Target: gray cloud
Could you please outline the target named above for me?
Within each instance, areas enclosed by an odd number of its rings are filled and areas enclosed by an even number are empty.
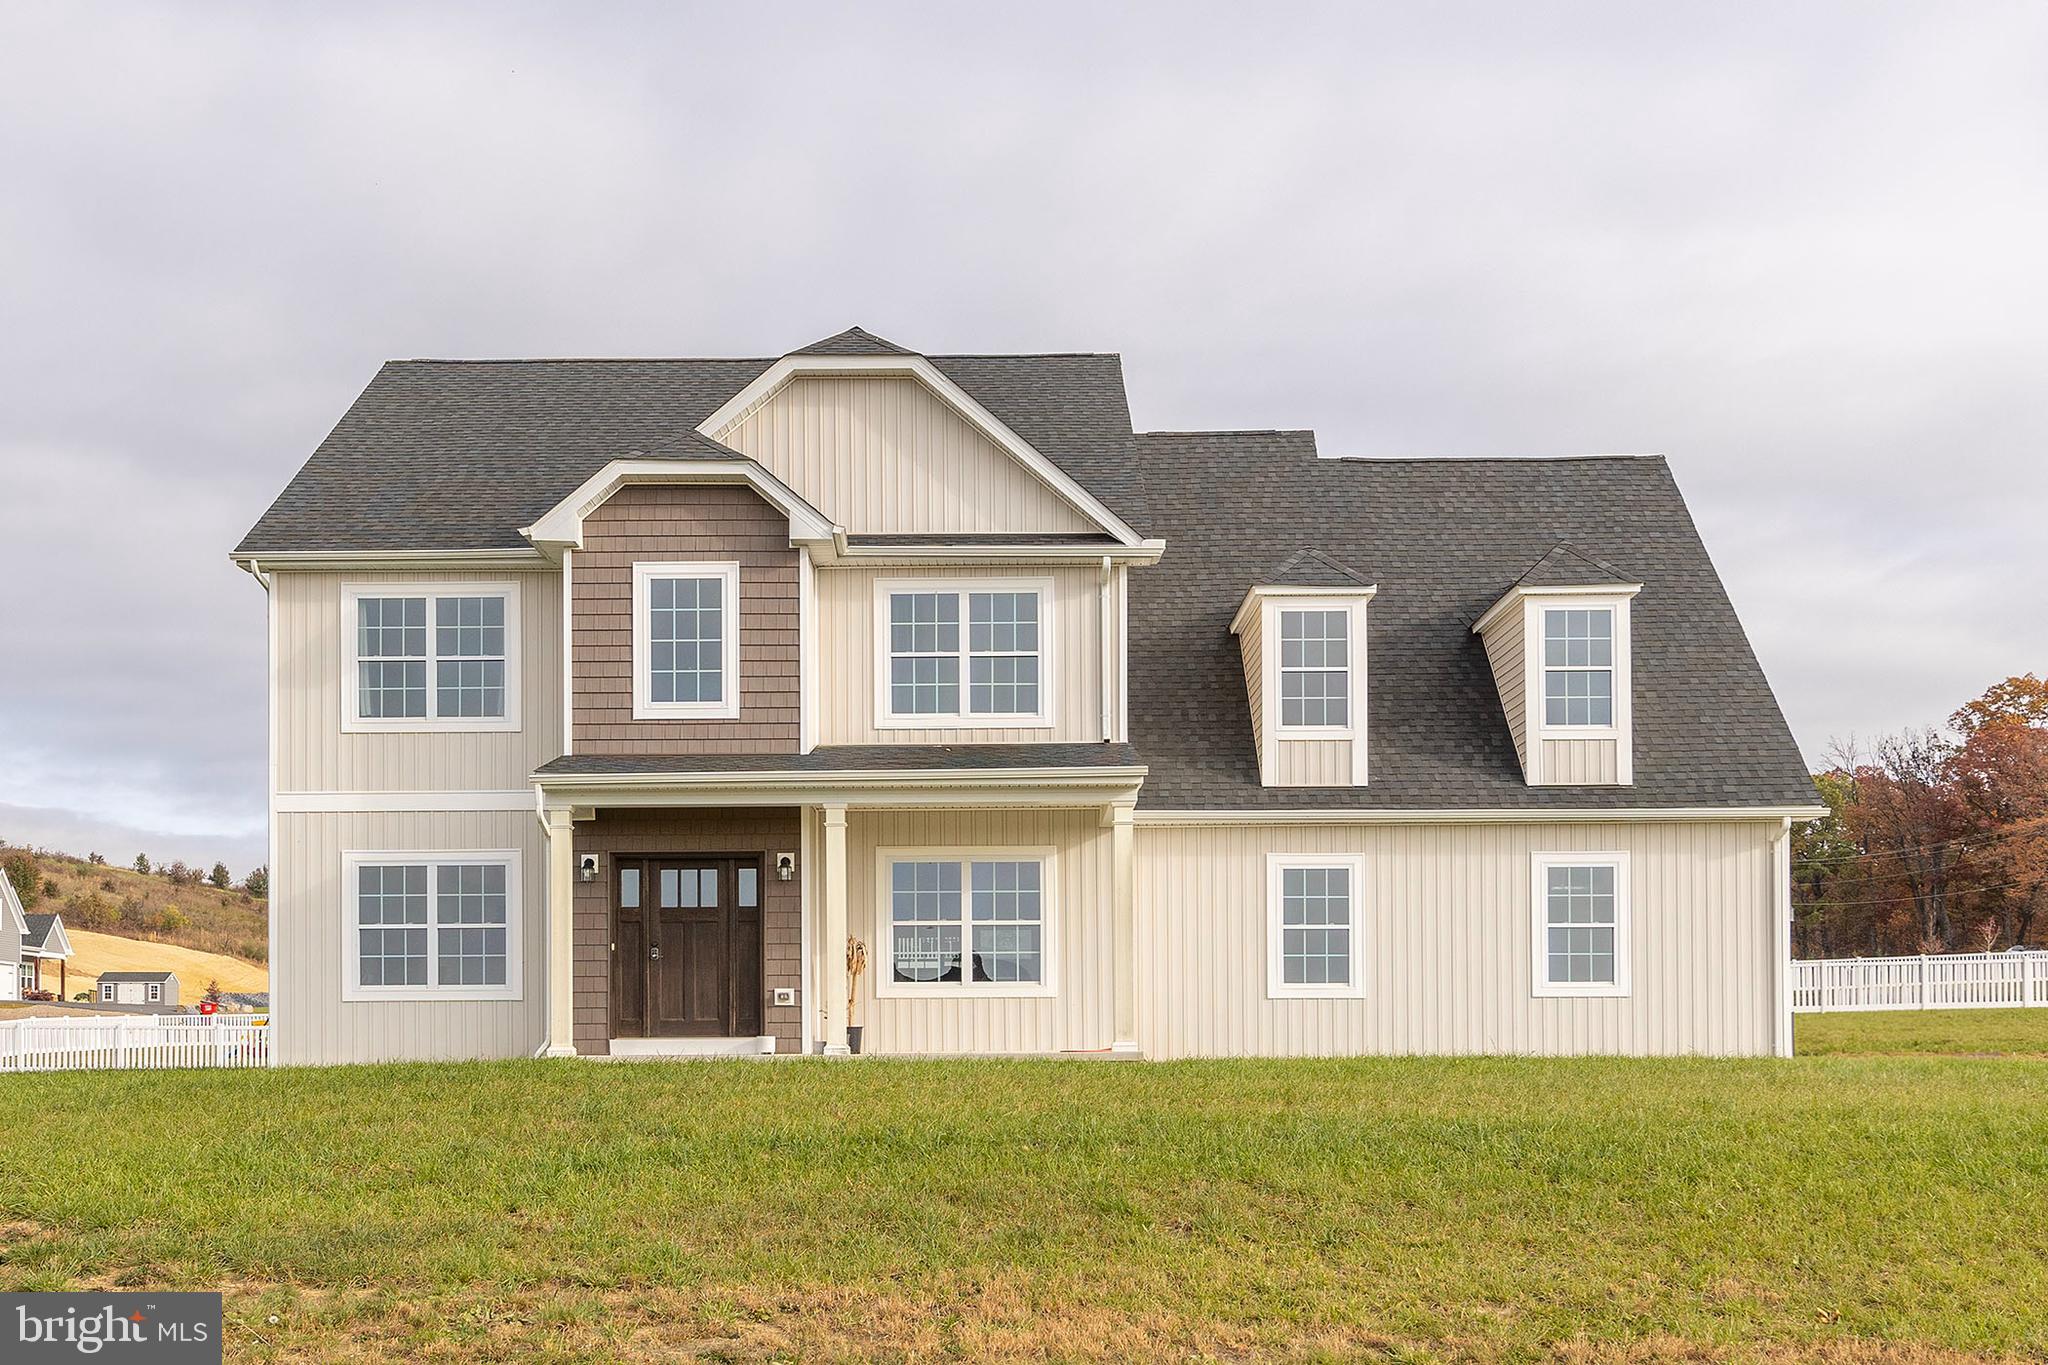
[[[7,7],[0,20],[0,641],[0,803],[0,837],[39,819],[251,848],[263,820],[262,595],[223,556],[385,356],[773,353],[856,321],[921,349],[1120,349],[1142,427],[1313,426],[1329,454],[1534,454],[1653,449],[1668,453],[1803,744],[1934,720],[2000,675],[2048,666],[2048,574],[2038,553],[2048,415],[2036,392],[2048,353],[2046,12],[2032,6],[1486,6],[1312,7],[898,7]]]

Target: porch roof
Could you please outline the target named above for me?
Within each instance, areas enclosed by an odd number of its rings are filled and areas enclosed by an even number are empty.
[[[819,746],[808,754],[565,755],[540,766],[534,777],[543,782],[552,777],[605,776],[658,778],[662,776],[782,773],[847,774],[893,774],[920,771],[973,772],[1096,769],[1143,769],[1134,747],[1126,743],[1047,743],[1037,744],[943,745],[924,744]]]

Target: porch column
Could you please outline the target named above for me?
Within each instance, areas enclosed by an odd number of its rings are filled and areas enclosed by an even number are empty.
[[[571,1057],[576,1055],[573,1037],[573,910],[575,875],[572,810],[566,807],[547,807],[542,816],[547,838],[546,947],[546,1056]]]
[[[1113,1055],[1137,1056],[1135,978],[1135,889],[1134,808],[1126,803],[1109,808],[1112,862],[1112,967],[1114,1012]]]
[[[821,876],[823,893],[822,972],[825,1011],[824,1054],[848,1056],[848,978],[846,965],[847,915],[846,806],[841,802],[822,807],[824,865]]]

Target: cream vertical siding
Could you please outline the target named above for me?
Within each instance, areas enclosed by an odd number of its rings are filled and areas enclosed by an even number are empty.
[[[1255,752],[1260,756],[1262,784],[1273,785],[1275,775],[1266,771],[1265,724],[1264,664],[1262,634],[1264,612],[1255,610],[1250,613],[1240,637],[1241,653],[1246,681],[1250,717],[1253,731]]]
[[[275,814],[277,859],[272,891],[278,952],[270,966],[272,995],[277,1005],[275,1049],[280,1063],[303,1064],[525,1056],[545,1038],[545,840],[532,811],[482,813]],[[520,851],[521,999],[514,1001],[343,1001],[343,936],[354,912],[342,877],[345,852],[446,852],[467,850]]]
[[[1111,895],[1111,835],[1097,810],[955,811],[854,811],[848,812],[848,932],[866,943],[871,958],[853,1020],[865,1026],[864,1051],[896,1054],[1041,1053],[1107,1050],[1113,1040],[1114,1022]],[[889,912],[878,887],[878,849],[943,848],[1051,848],[1058,923],[1056,996],[1029,998],[952,998],[878,997],[874,985],[885,960],[884,937],[889,931]],[[833,945],[819,943],[814,952],[833,951]]]
[[[719,435],[720,441],[760,461],[834,522],[855,533],[976,532],[1091,532],[1101,529],[917,380],[899,376],[797,376]]]
[[[820,566],[815,576],[820,647],[818,743],[826,745],[884,743],[907,744],[1089,742],[1102,739],[1102,638],[1100,577],[1098,568],[1065,566],[906,568],[853,568]],[[1050,658],[1042,668],[1042,683],[1051,689],[1054,725],[1047,727],[878,728],[875,723],[876,650],[886,650],[888,642],[877,638],[875,595],[877,579],[969,580],[988,577],[1050,579],[1052,583]]]
[[[1147,1057],[1431,1053],[1769,1055],[1774,1018],[1772,844],[1777,822],[1725,822],[1176,827],[1140,825],[1137,834],[1138,1042]],[[1632,993],[1620,998],[1539,998],[1533,994],[1533,854],[1572,850],[1629,852],[1632,896]],[[1356,1000],[1267,999],[1266,855],[1271,852],[1360,854],[1365,858],[1365,996]]]
[[[562,753],[560,575],[556,572],[315,573],[276,570],[273,581],[277,618],[277,785],[281,792],[392,791],[502,791],[527,787],[534,768]],[[353,627],[343,623],[343,587],[372,586],[398,593],[415,584],[517,582],[520,606],[518,681],[520,729],[512,731],[344,733],[341,727],[344,672],[354,663]]]
[[[1518,758],[1526,776],[1533,773],[1527,739],[1529,699],[1527,693],[1525,612],[1508,610],[1484,633],[1483,642]]]
[[[1612,739],[1543,739],[1542,744],[1542,771],[1545,785],[1612,785],[1618,782],[1618,742]]]
[[[1288,740],[1283,738],[1275,744],[1276,757],[1274,779],[1268,784],[1277,787],[1352,787],[1352,739]]]

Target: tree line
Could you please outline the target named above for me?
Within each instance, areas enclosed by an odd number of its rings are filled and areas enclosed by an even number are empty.
[[[1852,742],[1839,744],[1815,781],[1830,814],[1793,827],[1794,954],[1801,958],[1990,951],[2041,943],[2048,929],[2048,750],[2048,683],[2030,673],[2001,681],[1950,715],[1947,731],[1911,730],[1880,738],[1865,752]]]

